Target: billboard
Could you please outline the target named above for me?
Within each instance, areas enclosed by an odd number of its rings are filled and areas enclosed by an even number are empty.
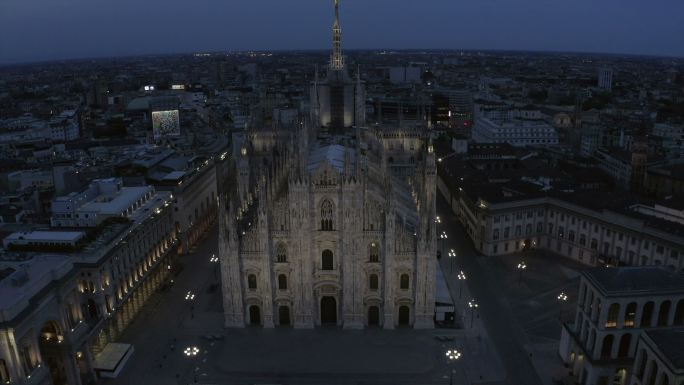
[[[167,110],[165,111],[154,111],[151,113],[154,139],[158,140],[163,137],[168,136],[180,136],[179,111],[177,110]]]

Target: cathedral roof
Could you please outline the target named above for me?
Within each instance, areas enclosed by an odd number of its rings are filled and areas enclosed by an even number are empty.
[[[345,160],[345,154],[347,150],[345,146],[338,144],[328,144],[330,145],[315,146],[312,150],[309,156],[309,160],[307,168],[309,172],[316,170],[323,164],[327,162],[341,172],[344,172]],[[355,157],[354,151],[350,151],[350,161],[354,161]]]

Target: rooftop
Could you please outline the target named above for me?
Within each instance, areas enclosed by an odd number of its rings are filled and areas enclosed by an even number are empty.
[[[665,359],[670,362],[675,369],[684,369],[684,328],[677,328],[673,329],[661,329],[645,330],[646,335],[652,340],[655,346],[664,356]]]
[[[6,237],[5,240],[13,240],[42,241],[66,241],[75,242],[86,235],[81,231],[30,231],[28,232],[15,232]]]
[[[638,267],[600,267],[587,270],[582,273],[586,279],[593,283],[600,291],[609,296],[636,295],[642,294],[647,295],[665,294],[675,292],[684,293],[684,272],[677,272],[669,268],[662,266],[642,266]]]

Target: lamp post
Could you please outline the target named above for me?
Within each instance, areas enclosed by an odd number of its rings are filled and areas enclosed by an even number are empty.
[[[525,262],[523,261],[517,265],[517,267],[519,272],[519,276],[518,285],[520,285],[521,284],[522,276],[523,271],[525,270],[527,266]]]
[[[463,284],[466,279],[466,277],[465,273],[461,270],[458,275],[459,285],[459,299],[463,298],[462,297],[462,292]]]
[[[183,354],[188,358],[192,360],[194,358],[199,354],[200,350],[197,346],[188,346],[183,350]],[[195,372],[194,375],[194,382],[197,383],[197,377]],[[177,375],[178,381],[181,378]]]
[[[189,291],[186,293],[185,300],[190,303],[191,311],[191,319],[194,319],[194,301],[196,296],[195,295],[192,291]]]
[[[444,244],[445,241],[448,237],[445,231],[442,231],[439,236],[441,240],[441,252],[443,255],[445,249]]]
[[[471,310],[471,321],[470,328],[474,327],[473,326],[474,318],[474,314],[475,310],[479,307],[479,305],[474,298],[472,300],[468,302],[469,307]]]
[[[218,265],[219,259],[220,258],[216,257],[216,254],[212,254],[212,256],[210,259],[210,263],[216,264],[215,265],[214,270],[214,274],[215,278],[218,278]]]
[[[568,299],[568,295],[563,292],[561,292],[557,297],[560,303],[559,314],[559,321],[562,321],[562,313],[564,304]]]
[[[453,263],[456,256],[456,251],[455,253],[454,249],[450,249],[448,256],[450,260],[450,273],[453,273]]]
[[[455,349],[449,349],[451,350],[447,350],[446,355],[448,362],[450,366],[450,383],[448,384],[453,385],[453,376],[454,370],[451,366],[453,364],[459,360],[462,354],[457,350]]]

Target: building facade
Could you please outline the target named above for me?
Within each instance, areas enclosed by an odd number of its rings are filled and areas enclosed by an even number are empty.
[[[563,325],[559,350],[560,356],[570,368],[580,384],[589,385],[629,384],[632,369],[639,339],[644,331],[665,329],[684,325],[684,274],[661,266],[647,266],[649,267],[595,268],[582,272],[578,296],[577,310],[574,323]],[[642,369],[637,369],[637,377],[642,377]],[[652,364],[649,372],[654,373],[653,369]]]
[[[124,220],[104,225],[87,244],[70,253],[50,252],[46,251],[2,254],[0,260],[0,355],[0,379],[2,383],[26,385],[41,384],[87,384],[121,369],[132,350],[122,356],[114,369],[105,367],[100,354],[116,341],[147,300],[166,280],[171,271],[167,268],[174,253],[176,241],[172,202],[168,192],[156,192]]]
[[[684,357],[682,354],[682,346],[684,346],[684,328],[675,328],[663,330],[646,330],[641,335],[637,347],[638,350],[632,372],[630,385],[647,385],[654,384],[675,385],[684,384]]]
[[[312,123],[303,119],[300,124],[275,130],[255,128],[234,137],[236,177],[235,190],[222,204],[220,223],[220,254],[226,327],[292,325],[297,328],[309,328],[320,325],[335,325],[347,328],[412,326],[416,328],[432,328],[434,323],[436,262],[435,238],[435,157],[427,127],[407,130],[380,127],[366,128],[333,122],[332,129],[319,124],[314,110]],[[345,71],[339,46],[339,24],[336,19],[333,37],[334,41],[330,69],[338,74]]]

